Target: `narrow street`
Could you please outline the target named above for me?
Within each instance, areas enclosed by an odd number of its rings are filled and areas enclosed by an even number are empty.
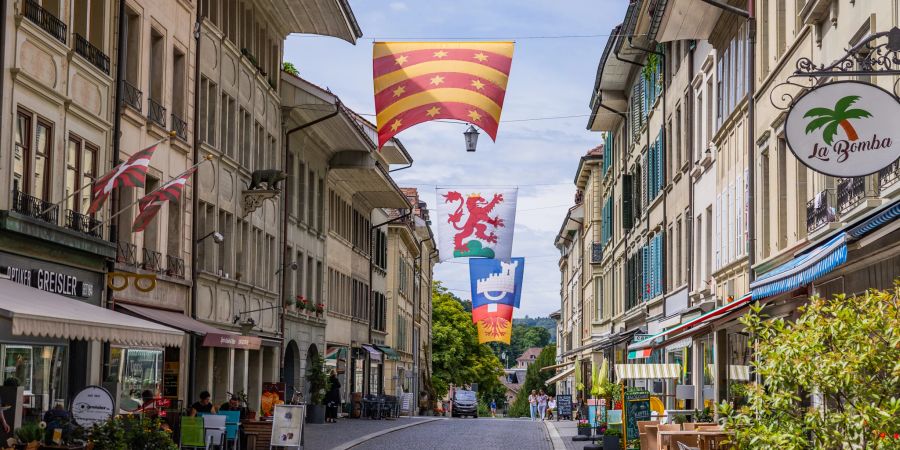
[[[503,449],[534,450],[552,449],[544,423],[517,419],[494,419],[486,418],[472,419],[468,418],[452,419],[442,419],[406,428],[377,437],[353,448],[369,450],[389,450],[401,448],[462,449],[484,449],[488,448]]]

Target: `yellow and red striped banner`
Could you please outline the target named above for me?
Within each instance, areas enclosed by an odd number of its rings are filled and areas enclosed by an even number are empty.
[[[375,42],[373,49],[373,67],[376,119],[380,147],[398,133],[416,124],[438,119],[456,119],[479,126],[495,141],[512,60],[514,42]]]

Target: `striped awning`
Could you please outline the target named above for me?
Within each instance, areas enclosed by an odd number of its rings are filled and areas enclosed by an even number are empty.
[[[648,358],[652,352],[652,348],[641,349],[628,352],[628,360],[635,359],[639,359]]]
[[[734,381],[749,381],[750,379],[749,372],[750,374],[750,366],[744,365],[729,365],[729,370],[728,379]]]
[[[672,379],[679,378],[681,369],[681,364],[616,364],[615,370],[618,380],[639,379]]]
[[[573,374],[575,367],[573,366],[568,368],[548,379],[545,383],[545,385],[550,385],[562,380]]]
[[[629,351],[649,348],[653,348],[661,346],[662,338],[677,336],[680,339],[688,336],[681,332],[704,325],[714,320],[725,316],[732,312],[738,310],[748,304],[752,298],[750,293],[742,297],[700,316],[651,336],[642,341],[634,343],[628,346]],[[673,342],[676,339],[672,338]]]
[[[857,239],[862,237],[872,231],[886,224],[891,222],[900,217],[900,199],[891,205],[880,211],[875,213],[875,215],[850,228],[847,232],[852,238]]]
[[[790,291],[807,284],[830,272],[845,262],[847,258],[847,249],[846,242],[848,237],[847,233],[840,233],[825,243],[763,274],[751,284],[751,294],[756,300]]]

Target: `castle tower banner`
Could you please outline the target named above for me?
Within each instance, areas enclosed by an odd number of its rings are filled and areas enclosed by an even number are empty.
[[[494,342],[500,342],[509,344],[511,339],[513,306],[496,303],[489,303],[473,309],[473,321],[476,325],[478,334],[479,343]]]
[[[442,261],[453,258],[470,257],[510,260],[514,233],[517,195],[517,189],[504,189],[488,188],[484,189],[468,188],[437,188],[438,200],[438,222],[439,248]]]
[[[495,259],[469,259],[473,309],[492,303],[497,303],[511,306],[516,308],[520,307],[525,262],[524,258],[516,257],[507,262]]]

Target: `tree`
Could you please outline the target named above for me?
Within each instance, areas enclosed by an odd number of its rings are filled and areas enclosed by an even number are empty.
[[[532,364],[527,368],[525,380],[514,401],[509,411],[509,415],[513,417],[520,417],[530,415],[528,397],[532,390],[537,391],[542,389],[549,395],[555,395],[555,385],[545,385],[545,382],[554,375],[553,371],[540,371],[541,368],[556,364],[556,345],[549,345],[544,347],[539,355]]]
[[[848,119],[871,117],[870,112],[860,109],[847,109],[861,97],[857,96],[845,96],[836,102],[834,110],[822,107],[813,108],[804,114],[804,118],[815,117],[807,126],[806,131],[806,135],[820,128],[825,127],[823,131],[823,139],[828,145],[832,145],[833,139],[837,131],[837,127],[841,126],[850,141],[855,141],[859,138],[855,129]]]
[[[736,409],[723,402],[719,411],[727,417],[727,426],[735,431],[737,448],[822,449],[855,448],[875,449],[900,447],[900,360],[900,284],[891,291],[870,290],[863,295],[849,298],[841,294],[830,299],[813,297],[794,323],[782,319],[768,320],[757,305],[741,321],[758,342],[757,374],[762,377],[762,385],[748,385],[746,405]]]
[[[501,343],[490,343],[490,345],[496,355],[500,357],[504,352],[507,353],[507,359],[510,367],[515,366],[516,359],[522,355],[528,348],[537,347],[542,348],[550,343],[550,332],[543,327],[518,324],[517,325],[514,318],[513,328],[509,345]]]
[[[477,328],[473,322],[471,313],[465,311],[462,301],[436,281],[432,288],[433,301],[432,334],[433,369],[433,385],[439,399],[446,395],[451,383],[458,385],[478,383],[479,396],[483,402],[502,398],[505,389],[498,378],[503,375],[501,363],[489,346],[478,343]]]

